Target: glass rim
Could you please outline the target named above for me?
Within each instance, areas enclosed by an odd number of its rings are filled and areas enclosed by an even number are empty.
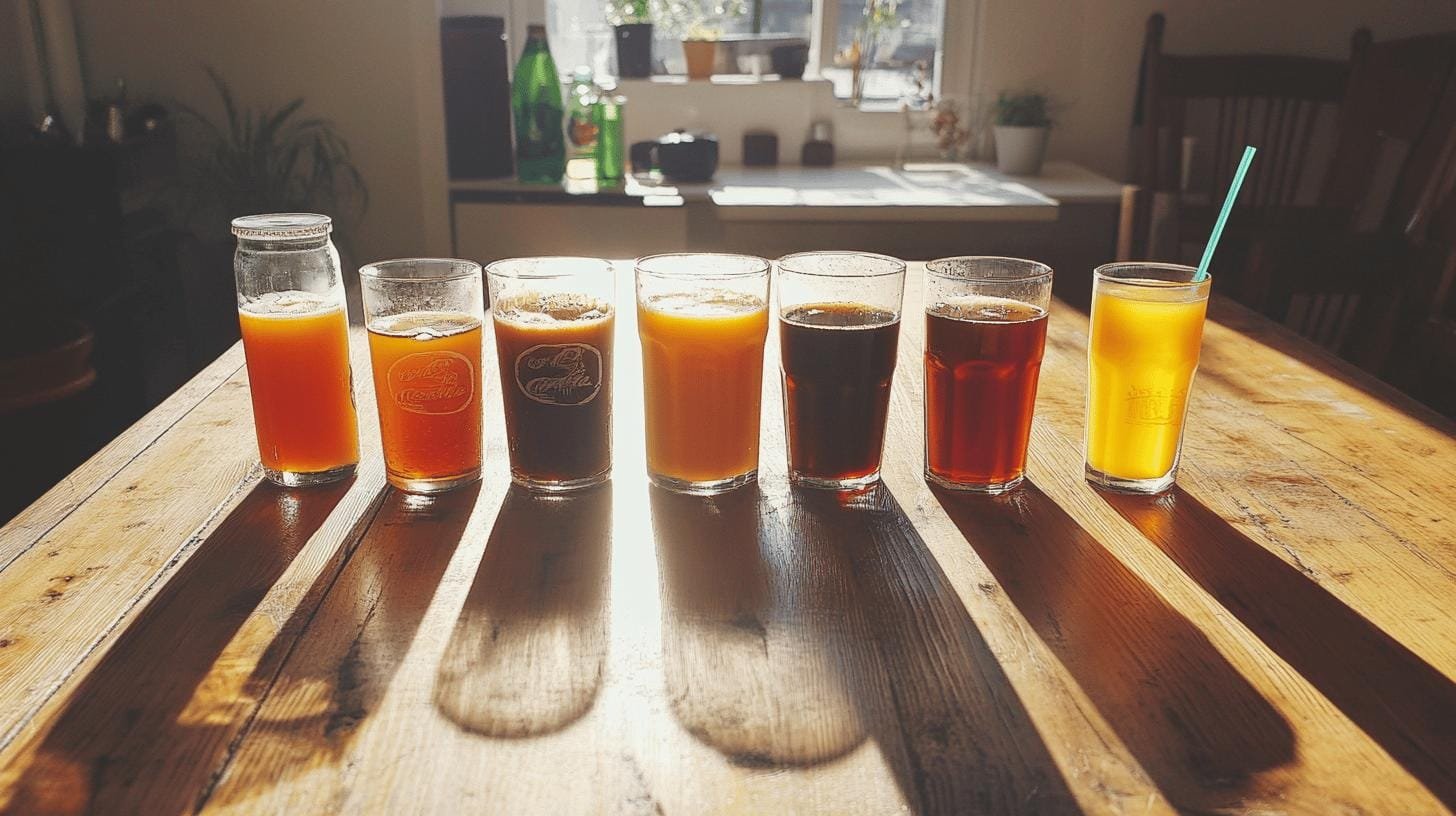
[[[267,213],[242,216],[232,219],[230,223],[231,231],[234,236],[247,240],[291,241],[316,239],[329,236],[332,231],[332,220],[329,216],[317,213],[295,212],[291,213]]]
[[[762,257],[738,253],[692,252],[671,252],[639,257],[634,262],[634,273],[648,275],[654,277],[685,280],[727,280],[767,276],[772,268],[772,262]],[[671,259],[686,259],[703,258],[724,260],[729,259],[748,261],[751,268],[740,271],[717,272],[665,270],[647,268],[646,263]]]
[[[479,263],[466,259],[430,257],[415,257],[394,259],[372,262],[359,267],[360,278],[397,282],[410,281],[452,281],[480,275],[481,267]],[[450,267],[452,271],[447,274],[407,275],[390,275],[389,270],[402,266],[427,267]]]
[[[596,272],[612,273],[613,263],[604,259],[581,256],[527,256],[496,260],[484,266],[484,271],[489,276],[522,280],[544,280],[568,278]],[[545,266],[554,262],[568,264],[578,268],[560,271],[548,271],[536,272],[529,269],[515,270],[510,267],[530,267]],[[596,267],[592,271],[579,267]]]
[[[796,275],[831,278],[862,279],[870,279],[905,274],[907,267],[906,262],[900,258],[878,253],[849,250],[817,250],[792,253],[780,257],[773,262],[779,269],[791,272]],[[791,266],[793,261],[808,258],[860,258],[889,263],[893,268],[868,273],[860,272],[813,271]]]
[[[1039,261],[1009,256],[985,255],[963,255],[938,258],[925,262],[926,273],[948,280],[995,283],[1000,282],[1032,282],[1053,278],[1054,270],[1050,265]],[[1007,276],[1003,275],[977,274],[955,274],[937,267],[952,264],[968,264],[972,262],[1008,262],[1028,266],[1027,274]]]
[[[1195,266],[1167,262],[1145,261],[1119,261],[1100,265],[1093,270],[1094,280],[1106,280],[1129,286],[1163,290],[1181,288],[1195,289],[1212,283],[1212,274],[1207,274],[1200,280],[1191,279],[1198,272]],[[1189,274],[1189,280],[1167,280],[1148,278],[1125,278],[1110,274],[1110,270],[1137,269],[1172,271]]]

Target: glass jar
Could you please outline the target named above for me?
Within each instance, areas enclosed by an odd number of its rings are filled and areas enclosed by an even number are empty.
[[[289,487],[331,482],[353,475],[360,457],[349,348],[347,310],[338,254],[330,240],[331,220],[324,215],[297,213],[247,216],[232,220],[232,230],[238,241],[234,262],[240,323],[260,457],[265,474],[272,482]]]

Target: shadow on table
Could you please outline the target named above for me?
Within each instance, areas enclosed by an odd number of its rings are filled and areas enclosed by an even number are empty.
[[[1251,540],[1218,515],[1178,487],[1159,497],[1104,493],[1107,502],[1167,555],[1449,807],[1456,808],[1456,685],[1411,651],[1261,544]]]
[[[1203,812],[1243,805],[1260,794],[1259,773],[1293,761],[1296,741],[1288,722],[1222,656],[1197,628],[1130,570],[1035,485],[1027,481],[1021,489],[999,497],[959,494],[935,488],[937,499],[996,578],[1002,588],[1175,807]]]
[[[21,814],[93,811],[174,812],[189,809],[227,745],[226,725],[240,725],[234,680],[216,666],[234,638],[248,639],[243,625],[310,537],[316,532],[352,486],[353,480],[304,490],[287,490],[263,481],[255,486],[196,548],[69,697],[33,754],[26,750],[4,812]],[[209,727],[210,713],[224,726]]]
[[[526,737],[560,730],[591,709],[600,686],[607,653],[606,609],[610,571],[612,487],[609,483],[568,495],[543,495],[512,485],[495,520],[484,555],[440,665],[435,686],[434,703],[445,716],[467,731],[498,737]]]
[[[268,699],[251,723],[225,777],[204,804],[234,805],[280,784],[280,780],[339,763],[362,728],[374,714],[411,647],[446,570],[465,533],[481,488],[478,482],[428,499],[389,489],[351,558],[326,591],[326,596],[298,627],[304,630],[274,674],[258,681],[266,687],[254,696]]]
[[[773,500],[752,487],[715,497],[684,496],[652,488],[651,503],[663,589],[663,633],[666,682],[673,714],[687,730],[740,765],[770,768],[806,766],[833,760],[872,738],[892,770],[902,795],[915,813],[1075,813],[1076,805],[1017,695],[933,557],[888,490],[880,486],[849,499],[816,491],[797,491]]]

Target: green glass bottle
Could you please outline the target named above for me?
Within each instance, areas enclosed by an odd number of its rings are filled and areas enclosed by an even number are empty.
[[[530,25],[528,29],[528,38],[514,76],[512,94],[512,109],[516,142],[516,163],[518,180],[530,183],[559,183],[565,172],[566,155],[563,127],[564,113],[562,87],[557,69],[548,49],[544,25]]]

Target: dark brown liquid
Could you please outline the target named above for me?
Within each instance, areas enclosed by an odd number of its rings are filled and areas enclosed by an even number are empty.
[[[497,347],[512,475],[534,482],[568,482],[589,479],[605,474],[611,468],[611,378],[614,319],[611,305],[593,299],[567,295],[529,295],[503,300],[493,305]]]
[[[894,314],[858,303],[823,303],[796,307],[783,315],[780,322],[787,439],[791,473],[821,480],[855,479],[875,473],[880,467],[889,397],[897,353],[899,322]]]
[[[982,485],[1003,484],[1019,478],[1024,472],[1039,372],[1046,338],[1046,311],[1026,303],[998,298],[967,297],[937,304],[928,309],[925,359],[927,467],[932,474],[949,482]]]

